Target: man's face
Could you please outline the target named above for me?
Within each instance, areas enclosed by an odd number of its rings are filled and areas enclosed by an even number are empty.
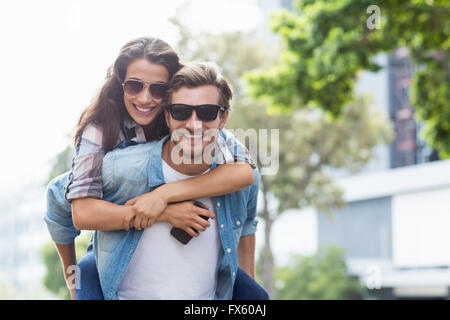
[[[222,113],[220,111],[215,120],[206,122],[199,119],[195,111],[193,111],[188,119],[183,121],[175,120],[168,111],[165,111],[166,120],[172,137],[172,141],[183,151],[183,158],[188,159],[197,159],[210,149],[205,148],[209,145],[211,146],[220,129],[224,129],[229,113],[229,109]],[[193,106],[193,107],[206,104],[219,104],[219,90],[214,86],[208,85],[194,88],[183,87],[172,93],[172,104],[185,104]]]

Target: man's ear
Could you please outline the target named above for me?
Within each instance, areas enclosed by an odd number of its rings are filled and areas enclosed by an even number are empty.
[[[230,111],[231,110],[227,109],[221,114],[220,113],[220,118],[219,129],[222,130],[225,126],[227,122],[229,115]]]
[[[162,111],[164,112],[165,119],[167,126],[170,130],[170,115],[168,111],[166,110]]]

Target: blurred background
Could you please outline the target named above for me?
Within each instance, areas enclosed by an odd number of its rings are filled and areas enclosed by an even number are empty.
[[[446,0],[365,1],[335,0],[249,0],[91,1],[19,1],[0,3],[0,32],[3,45],[0,60],[3,117],[0,126],[3,150],[0,162],[0,299],[69,299],[59,260],[44,223],[46,185],[51,178],[69,169],[73,155],[71,136],[81,111],[91,100],[122,45],[136,37],[150,35],[163,39],[175,48],[184,61],[195,60],[215,61],[232,84],[235,93],[229,129],[279,129],[277,146],[268,145],[269,150],[277,150],[278,173],[261,177],[257,247],[257,277],[274,299],[450,299],[450,159],[450,67],[450,2]],[[77,256],[81,257],[90,239],[88,231],[77,238]],[[261,154],[251,154],[262,167]]]

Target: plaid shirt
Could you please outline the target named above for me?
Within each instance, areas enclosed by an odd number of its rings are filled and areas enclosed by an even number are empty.
[[[84,130],[82,135],[78,140],[74,157],[72,163],[72,167],[68,184],[65,191],[65,196],[68,201],[80,198],[93,198],[102,199],[102,161],[105,154],[103,147],[103,132],[101,127],[90,123]],[[116,145],[116,147],[126,140],[130,140],[139,143],[146,143],[146,138],[142,127],[132,121],[125,121],[120,132]]]
[[[102,184],[102,163],[105,152],[103,148],[103,135],[102,128],[93,124],[89,124],[84,130],[82,135],[77,143],[75,155],[72,162],[72,168],[69,177],[69,181],[65,189],[65,197],[69,202],[74,199],[83,198],[94,198],[103,199]],[[218,149],[220,156],[216,157],[219,159],[218,164],[230,163],[235,161],[240,162],[248,162],[253,168],[257,168],[249,155],[247,148],[240,143],[231,133],[224,129],[224,138],[219,134]],[[147,143],[143,128],[133,121],[128,120],[124,122],[115,147],[119,147],[126,141],[132,141],[138,143]]]

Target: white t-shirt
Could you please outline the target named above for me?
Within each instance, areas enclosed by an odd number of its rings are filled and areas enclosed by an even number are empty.
[[[144,230],[135,252],[119,285],[118,290],[119,299],[131,299],[135,300],[146,299],[156,300],[157,299],[196,300],[200,299],[205,300],[213,299],[216,287],[219,253],[221,249],[221,243],[218,230],[217,219],[209,219],[211,225],[197,237],[193,237],[185,246],[170,234],[171,224],[163,222],[154,223],[151,227]],[[175,170],[163,160],[163,170],[164,178],[167,183],[192,178]],[[209,210],[215,212],[211,198],[196,199],[209,207]]]

